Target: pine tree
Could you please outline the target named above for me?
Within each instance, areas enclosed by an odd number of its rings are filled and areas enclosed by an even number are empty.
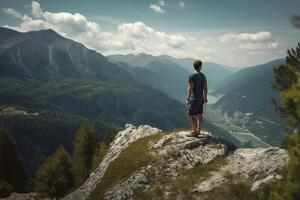
[[[299,90],[300,58],[300,42],[298,45],[295,49],[288,50],[288,54],[286,58],[286,64],[280,66],[274,70],[274,78],[275,80],[273,84],[274,88],[275,88],[281,92],[281,105],[280,109],[284,114],[292,128],[300,129],[300,124],[299,95]]]
[[[53,155],[48,158],[43,164],[37,173],[35,182],[34,187],[34,191],[45,196],[53,198],[61,197],[67,193],[73,186],[74,180],[73,176],[71,172],[71,159],[69,154],[65,150],[61,145]]]
[[[111,133],[106,133],[108,134],[104,134],[100,139],[100,141],[97,145],[95,149],[95,150],[92,161],[92,170],[96,169],[97,167],[103,159],[104,157],[107,153],[108,152],[110,143],[112,142],[115,136],[115,134]]]
[[[92,166],[92,170],[94,170],[99,164],[101,162],[108,151],[108,146],[107,144],[103,142],[99,142],[99,143],[96,148],[93,156]]]
[[[0,197],[8,196],[12,192],[25,192],[26,190],[27,177],[25,167],[22,159],[17,151],[15,143],[11,136],[9,135],[7,130],[4,127],[0,126]]]
[[[96,147],[97,141],[95,133],[93,126],[89,123],[88,122],[84,122],[81,126],[77,132],[75,136],[73,153],[72,168],[74,174],[75,180],[75,186],[77,187],[81,185],[88,177],[92,170],[92,165],[93,155]]]
[[[276,182],[271,185],[267,185],[260,191],[259,195],[259,199],[280,200],[293,200],[300,199],[300,130],[300,43],[295,49],[289,50],[286,59],[286,64],[278,67],[275,71],[275,80],[274,84],[275,88],[279,90],[281,95],[281,106],[280,110],[284,112],[286,118],[289,124],[289,134],[288,134],[284,145],[287,149],[289,156],[289,161],[286,167],[282,173],[284,180],[283,182]]]
[[[293,117],[297,117],[293,114],[292,113],[295,105],[288,105],[294,102],[294,103],[297,102],[292,99],[292,101],[290,97],[295,98],[295,96],[291,96],[292,93],[297,92],[297,88],[295,88],[297,84],[298,75],[300,72],[300,63],[299,59],[300,55],[300,42],[297,47],[294,49],[288,50],[285,64],[278,67],[274,69],[274,78],[273,87],[278,90],[281,94],[281,99],[282,101],[280,107],[275,101],[275,103],[277,110],[282,117],[287,118],[287,119],[293,126],[297,125],[292,121],[294,121]]]

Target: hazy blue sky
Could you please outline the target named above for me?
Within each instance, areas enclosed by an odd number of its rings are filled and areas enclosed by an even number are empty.
[[[155,55],[166,54],[177,57],[191,57],[239,67],[243,67],[261,63],[284,56],[287,49],[295,46],[300,40],[300,30],[296,30],[290,22],[291,14],[300,14],[300,0],[193,0],[86,0],[82,1],[70,0],[41,0],[37,1],[21,0],[0,0],[1,9],[0,14],[0,25],[22,31],[36,30],[50,28],[67,37],[85,44],[88,48],[92,48],[105,55],[121,53],[122,54],[143,52]]]

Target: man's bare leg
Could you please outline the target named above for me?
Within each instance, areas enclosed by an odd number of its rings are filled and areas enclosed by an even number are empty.
[[[197,117],[197,133],[200,134],[201,134],[202,127],[203,121],[203,119],[202,114],[198,114]]]
[[[197,133],[197,118],[199,117],[190,115],[189,114],[188,118],[190,122],[194,133]]]

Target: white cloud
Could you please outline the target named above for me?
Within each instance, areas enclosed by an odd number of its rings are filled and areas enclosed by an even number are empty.
[[[185,8],[185,2],[183,1],[179,1],[179,7],[181,8]]]
[[[157,13],[164,13],[165,12],[159,5],[153,4],[148,7]]]
[[[174,48],[181,48],[186,45],[187,39],[180,35],[170,35],[164,32],[157,31],[150,27],[148,27],[142,22],[136,22],[134,23],[125,23],[121,25],[118,26],[118,29],[122,35],[127,35],[125,36],[130,37],[139,40],[160,41],[160,43],[168,44],[169,45]]]
[[[272,34],[270,32],[262,31],[263,32],[251,33],[241,33],[239,34],[235,33],[231,33],[225,34],[219,37],[219,41],[223,43],[228,43],[234,41],[242,41],[257,42],[261,42],[268,41],[272,38]]]
[[[165,2],[162,0],[161,0],[157,3],[160,4],[158,5],[165,6]]]
[[[275,41],[274,40],[271,33],[266,31],[259,31],[261,32],[253,33],[230,33],[222,35],[218,38],[219,42],[221,43],[234,45],[234,48],[248,50],[273,50],[278,48],[279,47],[279,43]]]
[[[197,46],[199,47],[196,47],[196,50],[199,52],[211,54],[215,54],[217,52],[209,48],[205,48],[201,46]]]
[[[22,17],[22,15],[18,12],[15,10],[11,8],[3,8],[3,10],[5,13],[10,15],[16,18],[17,18],[21,19]]]
[[[113,54],[144,53],[155,55],[167,54],[176,57],[189,57],[218,62],[222,64],[245,66],[252,62],[258,63],[273,59],[283,55],[278,42],[273,39],[271,33],[263,31],[255,33],[230,33],[222,35],[211,35],[203,36],[197,33],[185,34],[168,33],[148,26],[144,23],[139,21],[135,22],[125,23],[115,22],[118,24],[116,31],[112,32],[104,30],[99,23],[92,21],[88,19],[80,13],[56,12],[44,11],[38,2],[33,1],[31,4],[31,13],[22,16],[19,12],[7,9],[3,10],[7,14],[12,15],[22,20],[17,26],[5,26],[22,32],[45,29],[52,29],[65,37],[72,39],[100,52],[105,55]],[[258,55],[250,52],[260,52]]]
[[[248,43],[239,45],[239,48],[243,49],[252,50],[262,50],[266,49],[264,50],[271,49],[277,49],[279,47],[279,43],[277,42],[272,42],[268,43]]]
[[[24,32],[33,30],[52,29],[65,37],[69,38],[82,43],[88,47],[95,49],[104,54],[125,53],[139,53],[144,52],[156,55],[160,54],[183,55],[184,48],[187,56],[187,52],[196,51],[188,46],[189,40],[182,35],[176,34],[169,34],[165,32],[159,31],[140,22],[127,23],[119,24],[115,33],[104,31],[98,23],[89,20],[84,16],[78,13],[58,12],[54,12],[44,11],[38,2],[33,1],[31,4],[31,16],[25,15],[21,18],[22,22],[17,26],[5,26],[13,29]]]
[[[140,22],[136,22],[134,23],[125,23],[121,25],[118,26],[118,30],[123,34],[127,35],[130,37],[131,37],[139,39],[147,38],[153,36],[154,33],[155,35],[155,31],[151,28],[146,26],[144,23]]]
[[[34,1],[31,3],[31,7],[32,9],[31,11],[32,15],[38,18],[42,17],[43,15],[44,14],[42,9],[41,8],[39,3]]]
[[[158,31],[152,28],[147,26],[142,22],[135,22],[133,23],[125,23],[118,26],[119,33],[119,37],[121,36],[134,45],[136,52],[145,52],[153,54],[166,54],[167,52],[172,53],[179,50],[187,46],[187,40],[184,36],[180,35],[168,34],[167,33]]]

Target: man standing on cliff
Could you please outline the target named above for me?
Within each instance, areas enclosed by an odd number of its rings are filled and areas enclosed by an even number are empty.
[[[202,113],[203,115],[203,107],[204,103],[207,103],[207,81],[205,76],[201,71],[202,67],[202,63],[200,60],[196,60],[193,64],[195,71],[197,72],[189,76],[188,83],[189,83],[188,88],[188,93],[186,101],[186,103],[188,106],[188,118],[192,126],[193,131],[187,136],[195,136],[195,137],[201,133],[203,118]]]

